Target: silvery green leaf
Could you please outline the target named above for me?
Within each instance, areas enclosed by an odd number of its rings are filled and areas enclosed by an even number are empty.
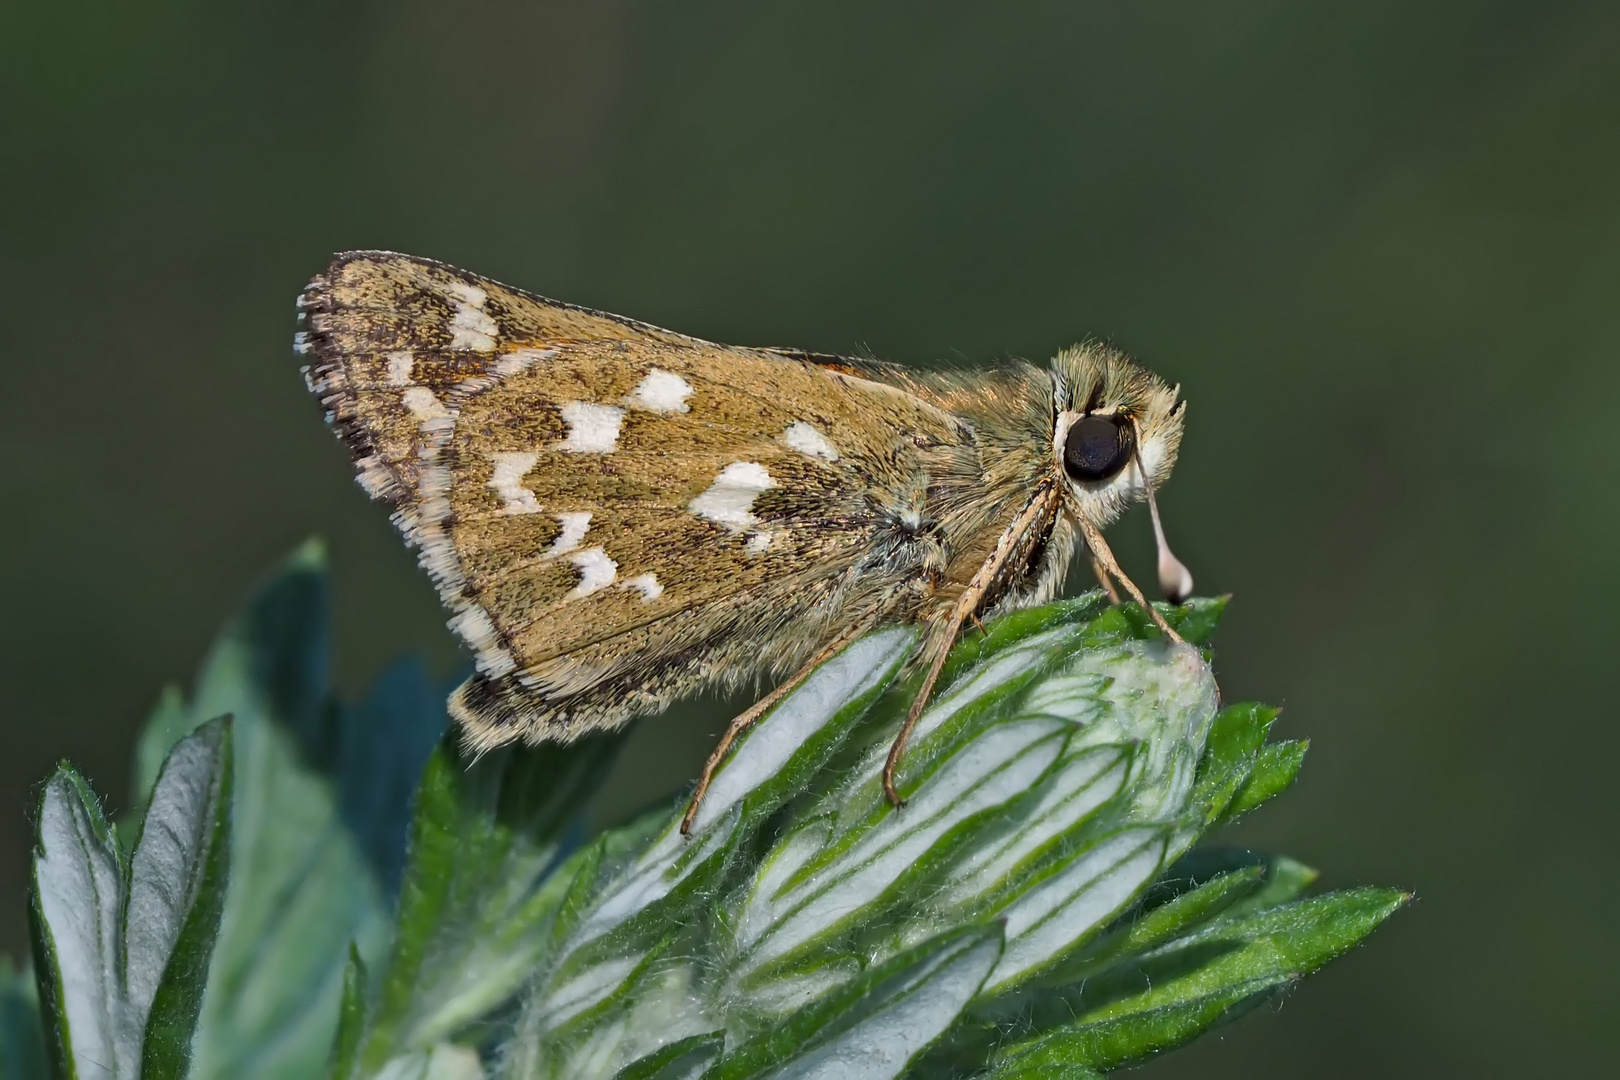
[[[216,720],[176,744],[159,773],[127,874],[111,832],[93,795],[73,771],[65,766],[47,783],[41,802],[34,872],[34,930],[53,1049],[61,1070],[78,1077],[185,1077],[189,1064],[192,1040],[225,893],[230,840],[231,732],[228,722]]]
[[[723,1033],[706,1033],[688,1037],[665,1046],[626,1066],[615,1075],[614,1080],[701,1080],[723,1051],[725,1040]]]
[[[1004,816],[952,873],[949,882],[932,901],[938,907],[973,910],[978,900],[1019,876],[1019,871],[1040,859],[1043,850],[1067,836],[1122,793],[1132,774],[1135,748],[1128,744],[1077,746],[1072,738],[1059,762],[1033,791],[1035,798],[1016,812]]]
[[[1072,731],[1062,760],[1030,798],[1002,817],[979,851],[962,863],[933,903],[978,916],[1004,911],[1023,893],[1111,829],[1142,822],[1171,823],[1180,816],[1192,784],[1194,767],[1215,712],[1216,689],[1207,667],[1193,649],[1132,640],[1094,645],[1082,639],[1061,666],[1056,667],[1020,703],[1017,715],[1062,720]]]
[[[133,852],[125,911],[126,989],[132,1002],[146,1009],[141,1074],[143,1080],[180,1080],[190,1074],[193,1041],[227,894],[231,846],[234,769],[232,723],[227,719],[208,723],[176,745],[159,774]]]
[[[898,815],[883,796],[880,779],[888,743],[881,737],[781,843],[786,857],[766,860],[749,890],[729,948],[738,955],[735,977],[748,978],[764,965],[785,963],[850,927],[868,921],[877,910],[921,886],[922,879],[952,873],[981,889],[987,862],[1006,869],[1029,854],[1007,824],[1028,810],[1052,821],[1055,832],[1082,820],[1119,792],[1135,751],[1120,745],[1075,764],[1067,758],[1077,727],[1072,718],[1022,707],[1032,688],[1098,636],[1084,616],[1095,613],[1095,600],[1084,598],[998,620],[986,638],[959,647],[973,662],[952,658],[945,668],[951,681],[918,721],[898,782],[909,804]],[[916,941],[939,924],[924,920],[896,942]],[[902,689],[891,712],[896,726],[909,696]],[[832,969],[822,967],[815,979],[826,980]],[[1090,680],[1101,688],[1107,677]]]
[[[935,739],[946,743],[914,780],[906,807],[897,813],[881,803],[859,816],[827,810],[788,833],[779,856],[763,863],[736,922],[734,977],[769,1002],[773,995],[760,979],[875,917],[902,896],[924,895],[936,914],[901,932],[899,944],[951,921],[994,914],[1007,920],[1006,950],[986,992],[1000,992],[1054,963],[1126,906],[1157,874],[1173,847],[1171,822],[1183,812],[1216,703],[1215,684],[1196,649],[1135,640],[1100,642],[1090,625],[1059,626],[1016,639],[961,676],[918,721],[920,753]],[[880,774],[885,747],[880,742],[841,789],[852,802]],[[1109,821],[1092,820],[1104,807],[1113,807]],[[806,990],[800,978],[785,1001]],[[814,972],[825,981],[835,970],[824,966]]]
[[[505,1058],[506,1077],[605,1077],[663,1045],[724,1028],[728,1039],[759,1047],[854,991],[872,970],[943,934],[995,917],[1006,933],[972,998],[988,1001],[1053,970],[1136,901],[1177,848],[1217,696],[1207,666],[1195,648],[1169,645],[1117,613],[1085,600],[1015,615],[947,662],[950,682],[923,716],[901,782],[907,804],[897,812],[881,795],[881,764],[913,688],[901,685],[877,708],[873,734],[839,768],[813,772],[827,756],[814,735],[833,708],[818,705],[810,731],[772,725],[796,717],[794,695],[754,730],[726,767],[746,766],[744,790],[764,790],[756,774],[781,792],[763,800],[768,812],[796,789],[809,788],[774,825],[775,834],[733,873],[735,844],[767,817],[722,786],[691,841],[679,841],[673,816],[653,841],[580,871],[581,907],[562,906],[568,928],[536,987]],[[685,917],[694,903],[736,879],[705,919]],[[738,1050],[721,1058],[721,1071],[742,1069]],[[773,748],[753,765],[749,744]]]
[[[1085,625],[1060,625],[1005,642],[977,665],[958,665],[957,678],[938,693],[915,725],[895,783],[903,798],[909,799],[924,780],[985,724],[1004,717],[1000,710],[1014,700],[1054,663],[1054,652],[1084,636]],[[891,811],[880,780],[888,750],[886,741],[877,739],[862,760],[824,796],[819,811],[832,814],[836,834],[872,827]],[[891,725],[896,729],[911,694],[901,692]]]
[[[645,980],[651,988],[638,1000],[638,1008],[660,1012],[666,999],[690,996],[681,986],[689,974],[680,966],[659,968],[655,962],[684,930],[693,904],[713,891],[741,837],[808,781],[888,683],[915,643],[915,633],[897,628],[869,635],[825,664],[742,737],[715,777],[688,839],[679,833],[679,814],[671,814],[651,842],[628,847],[622,857],[588,868],[595,879],[582,889],[590,898],[569,914],[569,926],[526,1003],[518,1037],[541,1049],[535,1059],[507,1063],[512,1076],[607,1074],[665,1041],[712,1029],[698,1009],[668,1020],[649,1045],[642,1038],[608,1039],[602,1031],[629,1030],[621,1015],[588,1039],[570,1041],[558,1033],[625,1006],[630,990]]]
[[[61,1074],[83,1078],[138,1078],[143,1017],[132,1015],[123,988],[121,925],[124,867],[110,828],[93,793],[75,771],[63,764],[47,782],[40,801],[33,866],[31,913],[36,955],[44,966],[36,972],[48,1044]]]
[[[788,1017],[726,1056],[710,1075],[713,1080],[741,1080],[757,1077],[773,1080],[886,1080],[903,1075],[912,1062],[947,1029],[976,994],[1001,953],[1001,937],[998,925],[961,927],[922,943],[866,970],[834,993]]]
[[[1221,988],[1215,992],[1172,1002],[1124,1018],[1062,1028],[1038,1038],[1011,1045],[990,1076],[1044,1076],[1064,1066],[1109,1068],[1134,1061],[1182,1043],[1213,1026],[1232,1019],[1282,991],[1290,980],[1255,979]]]
[[[581,805],[611,762],[620,740],[613,736],[588,739],[565,747],[500,750],[470,761],[447,742],[431,757],[418,790],[394,940],[357,1062],[363,1075],[374,1072],[395,1055],[430,1049],[507,1000],[530,978],[550,940],[552,916],[570,883],[566,876],[551,875],[559,862],[565,828],[577,823]]]
[[[949,841],[954,830],[1016,798],[1036,784],[1062,753],[1067,732],[1061,722],[1041,718],[997,724],[949,757],[909,799],[903,812],[883,814],[871,827],[845,834],[833,860],[822,863],[815,874],[798,873],[779,889],[755,889],[753,895],[772,906],[768,923],[755,912],[745,912],[737,945],[748,954],[736,966],[743,980],[767,965],[781,963],[870,917],[871,910],[885,906],[916,866],[927,866],[936,846]]]
[[[917,640],[909,629],[874,632],[830,660],[740,739],[717,773],[688,839],[678,833],[679,803],[578,844],[577,812],[616,748],[615,738],[465,759],[447,742],[428,758],[442,715],[442,692],[418,668],[396,667],[359,709],[336,704],[326,683],[326,582],[319,550],[307,546],[218,640],[191,702],[168,692],[142,740],[137,787],[157,785],[143,838],[124,859],[87,788],[68,770],[46,785],[38,864],[55,890],[35,890],[42,1017],[60,1058],[75,1040],[102,1040],[104,1076],[187,1076],[183,1045],[196,1046],[195,1077],[471,1080],[711,1080],[797,1077],[1084,1077],[1174,1044],[1280,990],[1375,927],[1403,898],[1379,889],[1298,902],[1315,873],[1285,858],[1188,848],[1203,834],[1286,788],[1298,770],[1302,743],[1263,744],[1272,711],[1243,705],[1220,712],[1202,643],[1225,602],[1161,609],[1193,645],[1172,645],[1137,607],[1105,607],[1096,595],[1008,614],[956,644],[897,776],[906,806],[890,807],[880,785],[886,751],[918,685],[915,668],[895,682]],[[205,709],[237,713],[238,764],[211,790],[192,784],[203,733],[182,741],[158,780],[164,753],[194,727]],[[218,805],[235,777],[239,843],[228,859],[221,829],[193,829],[196,805]],[[227,860],[233,874],[195,1040],[192,1031]],[[384,952],[385,912],[397,888],[393,945]],[[62,947],[90,963],[61,978]],[[50,937],[71,905],[74,936]],[[413,811],[404,796],[420,774]],[[168,950],[160,977],[149,963]]]
[[[479,1055],[470,1048],[442,1042],[424,1050],[415,1051],[393,1058],[379,1071],[374,1074],[378,1080],[484,1080],[486,1073]]]
[[[1134,826],[1122,830],[1077,853],[1001,910],[1006,926],[1007,946],[987,984],[986,993],[1001,993],[1025,978],[1062,960],[1066,954],[1123,909],[1160,872],[1170,840],[1169,830],[1156,826]]]
[[[893,628],[866,635],[818,669],[806,682],[743,736],[716,774],[694,823],[694,834],[721,818],[737,803],[745,803],[745,815],[738,823],[749,828],[782,803],[788,795],[802,789],[890,681],[915,644],[917,634],[911,629]]]

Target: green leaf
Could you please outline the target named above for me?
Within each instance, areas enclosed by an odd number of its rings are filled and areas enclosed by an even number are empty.
[[[1253,703],[1230,705],[1219,712],[1210,730],[1191,803],[1205,828],[1215,823],[1248,779],[1254,767],[1257,754],[1279,710]]]
[[[1223,811],[1221,822],[1227,824],[1287,790],[1296,780],[1309,746],[1308,740],[1286,740],[1263,745],[1257,752],[1253,767],[1246,781]]]
[[[1213,635],[1230,601],[1230,595],[1211,598],[1192,597],[1179,607],[1163,606],[1167,619],[1188,642],[1197,645],[1205,645]]]
[[[329,1080],[347,1080],[354,1075],[358,1066],[359,1052],[366,1025],[366,994],[368,978],[365,963],[358,950],[351,944],[340,1000],[338,1024],[328,1074]]]
[[[1250,866],[1220,874],[1193,889],[1160,904],[1144,907],[1105,936],[1095,941],[1063,967],[1061,975],[1054,975],[1054,981],[1075,981],[1107,967],[1121,958],[1140,954],[1206,923],[1227,910],[1244,897],[1254,894],[1265,878],[1266,867]]]
[[[974,1080],[1101,1080],[1103,1074],[1085,1065],[1066,1061],[1041,1060],[1032,1056],[1031,1058],[1010,1058],[999,1062],[988,1071],[976,1075]]]
[[[0,956],[0,1080],[46,1080],[47,1062],[41,1027],[42,1019],[32,978],[18,971],[8,957]]]
[[[1188,1041],[1214,1025],[1237,1016],[1282,989],[1286,981],[1255,980],[1209,994],[1156,1007],[1128,1017],[1069,1028],[1037,1040],[1010,1048],[990,1076],[1041,1077],[1066,1068],[1111,1068],[1139,1060]]]
[[[949,882],[934,899],[936,908],[986,915],[1026,889],[1054,859],[1076,848],[1094,821],[1117,818],[1121,794],[1126,794],[1137,754],[1133,743],[1076,746],[1072,738],[1059,761],[1028,794],[1024,805],[1010,808],[976,842],[973,850],[952,871]]]
[[[978,992],[1001,953],[1000,926],[968,926],[947,932],[875,966],[829,996],[791,1016],[724,1058],[709,1080],[742,1080],[791,1065],[792,1075],[803,1080],[881,1080],[902,1075],[916,1057],[943,1033]]]
[[[614,1080],[700,1080],[720,1056],[725,1044],[724,1032],[712,1032],[691,1036],[677,1041],[637,1060],[615,1074]]]
[[[125,930],[128,993],[145,995],[149,980],[158,976],[144,1033],[141,1080],[181,1080],[188,1075],[194,1035],[206,987],[209,967],[225,902],[230,859],[233,766],[231,722],[227,719],[206,724],[177,745],[159,773],[132,857]]]
[[[1196,646],[1203,646],[1214,633],[1231,597],[1224,596],[1213,598],[1193,598],[1179,606],[1164,602],[1154,602],[1153,606],[1187,642]],[[1129,601],[1109,609],[1134,638],[1159,641],[1163,637],[1156,624],[1139,605]]]
[[[567,880],[545,887],[560,857],[565,830],[579,819],[583,802],[609,767],[622,739],[602,735],[565,746],[497,750],[474,761],[458,753],[449,740],[430,758],[418,791],[393,947],[384,974],[363,1057],[370,1070],[397,1053],[429,1048],[508,1000],[531,975],[549,941],[550,919],[563,898]]]
[[[1363,888],[1334,893],[1239,917],[1228,917],[1091,979],[1071,998],[1076,1016],[1074,1022],[1007,1048],[1003,1055],[1035,1061],[1078,1061],[1103,1069],[1138,1060],[1186,1040],[1266,994],[1279,991],[1356,944],[1406,901],[1407,896],[1390,889]]]
[[[1226,915],[1231,916],[1247,915],[1272,909],[1299,898],[1319,877],[1318,870],[1285,856],[1270,856],[1265,863],[1266,875],[1261,887],[1234,905]]]
[[[1013,611],[991,621],[982,633],[966,634],[953,648],[942,673],[942,685],[949,685],[961,671],[980,662],[987,655],[1004,650],[1038,633],[1067,625],[1088,623],[1107,607],[1106,598],[1100,590],[1092,590],[1078,596],[1035,607]]]
[[[1224,915],[1248,914],[1278,906],[1300,897],[1319,876],[1316,870],[1288,857],[1235,848],[1210,846],[1199,848],[1182,857],[1155,884],[1145,902],[1152,904],[1163,903],[1176,896],[1214,880],[1221,875],[1251,869],[1259,869],[1263,874],[1260,886],[1236,900]]]

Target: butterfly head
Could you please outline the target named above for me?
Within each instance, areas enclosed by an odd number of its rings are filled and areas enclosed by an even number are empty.
[[[1052,448],[1052,465],[1069,513],[1099,530],[1113,521],[1132,503],[1146,499],[1150,504],[1159,545],[1159,576],[1164,593],[1178,602],[1192,591],[1191,575],[1169,550],[1159,519],[1153,492],[1167,479],[1176,459],[1183,428],[1186,402],[1178,401],[1178,390],[1108,346],[1088,342],[1060,352],[1050,364],[1054,396]]]

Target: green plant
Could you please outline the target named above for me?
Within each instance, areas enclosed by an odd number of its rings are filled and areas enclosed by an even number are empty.
[[[1275,711],[1249,704],[1220,707],[1200,648],[1168,646],[1140,613],[1090,595],[1003,617],[953,651],[941,693],[920,722],[899,779],[908,804],[895,812],[878,787],[880,760],[908,699],[909,630],[876,631],[830,661],[743,739],[716,778],[689,841],[680,837],[676,802],[582,841],[580,807],[612,761],[620,736],[466,759],[441,732],[443,689],[410,665],[388,672],[358,708],[337,702],[326,683],[326,576],[319,548],[306,546],[221,635],[189,699],[165,693],[136,755],[143,812],[115,831],[83,781],[66,765],[43,788],[33,890],[37,998],[11,969],[0,969],[0,1075],[81,1077],[575,1078],[924,1077],[1083,1077],[1149,1057],[1280,993],[1370,932],[1406,899],[1390,889],[1364,888],[1305,897],[1315,873],[1289,859],[1194,845],[1292,784],[1306,745],[1266,740]],[[1225,602],[1201,600],[1164,612],[1195,647],[1209,640]]]

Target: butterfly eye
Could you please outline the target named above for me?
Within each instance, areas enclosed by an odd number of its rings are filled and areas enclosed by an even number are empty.
[[[1068,475],[1077,481],[1092,482],[1107,480],[1121,471],[1129,460],[1132,452],[1131,428],[1121,417],[1092,415],[1081,418],[1070,426],[1065,438],[1063,461]]]

